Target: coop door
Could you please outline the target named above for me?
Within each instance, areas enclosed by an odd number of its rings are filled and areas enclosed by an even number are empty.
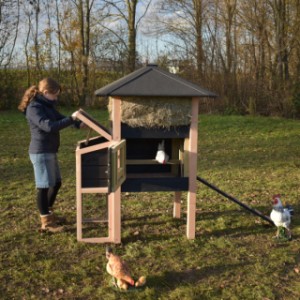
[[[110,192],[115,192],[117,188],[119,188],[126,178],[126,140],[121,140],[121,141],[115,144],[109,148],[110,155]]]

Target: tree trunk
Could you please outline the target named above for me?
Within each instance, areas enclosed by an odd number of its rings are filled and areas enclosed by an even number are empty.
[[[59,15],[59,9],[58,0],[56,0],[56,22],[57,26],[58,44],[58,50],[57,48],[58,54],[58,60],[57,67],[58,77],[58,81],[60,81],[61,73],[61,29]]]
[[[39,50],[40,52],[39,45],[39,23],[40,5],[40,0],[35,0],[33,6],[34,4],[35,16],[35,28],[34,43],[34,47],[36,64],[36,68],[39,74],[40,72],[41,74],[41,68]]]
[[[138,0],[126,0],[128,13],[128,55],[127,66],[127,70],[129,73],[135,70],[136,58],[136,28],[135,24],[136,20],[136,8]]]
[[[202,0],[193,0],[194,9],[195,13],[195,21],[196,41],[196,50],[197,54],[196,55],[197,73],[198,81],[201,82],[203,81],[203,70],[204,56],[203,51],[202,30]]]
[[[275,47],[276,45],[277,69],[277,75],[278,83],[283,83],[289,79],[289,57],[287,47],[287,11],[287,7],[286,0],[273,0],[272,7],[274,12],[275,34],[276,38],[276,42]]]

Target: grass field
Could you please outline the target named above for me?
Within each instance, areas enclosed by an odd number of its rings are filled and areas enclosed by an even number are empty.
[[[1,228],[0,243],[0,299],[189,299],[263,299],[300,299],[300,220],[299,216],[300,206],[300,121],[275,118],[200,115],[199,136],[198,175],[249,205],[268,215],[271,210],[270,202],[273,194],[280,193],[283,200],[294,206],[295,213],[292,223],[293,240],[288,242],[278,242],[273,239],[276,229],[199,183],[197,201],[196,240],[187,240],[185,236],[186,225],[186,194],[182,196],[183,208],[182,220],[172,219],[172,193],[134,193],[122,196],[122,245],[113,245],[113,250],[129,262],[134,276],[147,275],[148,282],[144,288],[123,292],[117,290],[112,286],[110,276],[106,273],[105,245],[80,243],[76,241],[75,164],[75,149],[77,141],[86,138],[86,132],[68,128],[61,132],[61,146],[59,156],[63,178],[63,186],[57,201],[57,212],[67,217],[68,223],[64,232],[56,234],[42,234],[38,232],[39,218],[35,201],[35,189],[31,164],[28,158],[29,133],[25,119],[19,112],[0,112],[0,224]],[[107,119],[106,112],[89,110],[92,115],[105,124]]]

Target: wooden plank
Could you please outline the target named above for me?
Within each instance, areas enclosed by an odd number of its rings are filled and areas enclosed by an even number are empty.
[[[108,243],[112,242],[110,238],[111,237],[102,237],[98,238],[80,238],[78,241],[89,243]]]
[[[109,217],[109,237],[112,243],[121,243],[121,189],[119,186],[114,192],[110,193],[108,197]],[[118,142],[121,140],[121,98],[112,98],[112,120],[113,124],[112,137],[113,141]]]
[[[108,187],[96,187],[94,188],[83,188],[81,189],[81,193],[107,193],[109,192]]]
[[[184,177],[188,177],[189,175],[189,148],[190,140],[191,139],[187,138],[184,140],[184,144],[183,161],[183,166],[184,170],[183,175]]]
[[[181,215],[181,193],[182,195],[181,191],[177,191],[179,192],[175,192],[174,195],[173,212],[173,217],[176,218],[180,219]]]
[[[121,243],[121,202],[120,204],[121,198],[121,189],[119,188],[114,192],[109,194],[108,199],[108,226],[109,236],[110,242],[118,244],[119,243]]]
[[[141,178],[139,179],[146,178],[155,178],[159,179],[164,178],[169,178],[173,179],[178,178],[180,177],[176,177],[170,172],[160,173],[162,172],[156,173],[151,173],[147,172],[143,173],[141,172],[139,173],[133,173],[127,174],[127,178],[132,178],[130,179],[137,178]]]
[[[80,120],[95,131],[108,140],[112,140],[112,136],[108,133],[108,130],[89,115],[83,110],[82,109],[75,112],[76,118]]]
[[[154,159],[127,159],[126,161],[126,165],[162,165]],[[171,159],[165,164],[168,165],[177,165],[181,163],[182,162],[178,159]]]
[[[189,187],[188,178],[171,177],[167,178],[128,178],[128,175],[126,179],[122,186],[121,185],[122,192],[151,192],[166,191],[170,192],[175,191],[187,191]]]
[[[77,239],[79,242],[82,238],[82,193],[81,195],[82,189],[81,184],[82,180],[81,175],[81,156],[79,152],[80,151],[76,151],[76,211]]]
[[[197,176],[197,154],[198,132],[198,109],[199,99],[193,96],[192,101],[192,111],[190,131],[189,140],[189,163],[188,161],[189,169],[189,187],[187,203],[187,230],[186,234],[188,239],[195,239],[195,232],[196,210],[196,198]]]
[[[108,223],[108,220],[107,219],[101,220],[103,219],[94,219],[90,218],[86,218],[81,222],[86,223]]]
[[[112,139],[115,141],[120,141],[121,139],[121,99],[119,98],[112,98],[112,118],[113,126],[112,135]]]
[[[83,149],[78,149],[78,151],[80,154],[84,154],[99,150],[104,149],[110,147],[111,143],[112,142],[108,142],[104,143],[98,144],[88,147],[82,148]]]

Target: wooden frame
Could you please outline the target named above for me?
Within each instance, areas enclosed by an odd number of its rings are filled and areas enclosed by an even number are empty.
[[[189,159],[188,163],[189,171],[188,169],[189,175],[189,189],[187,199],[187,228],[186,234],[188,239],[195,239],[195,232],[196,210],[196,203],[197,181],[197,159],[198,137],[198,114],[199,98],[193,97],[192,100],[192,112],[190,130],[188,149],[189,151]]]
[[[125,179],[126,175],[126,169],[125,165],[126,155],[126,140],[120,141],[120,131],[115,125],[112,136],[100,125],[82,110],[78,110],[75,116],[106,139],[108,141],[98,144],[88,145],[90,141],[95,141],[100,137],[96,137],[79,142],[76,151],[76,192],[77,214],[77,240],[90,243],[120,243],[120,193],[120,186]],[[87,238],[83,237],[82,227],[83,221],[83,199],[82,195],[86,193],[103,193],[108,194],[108,237],[99,237]],[[82,155],[108,148],[108,154],[111,158],[111,168],[110,172],[113,179],[111,183],[106,187],[82,187]],[[119,114],[118,101],[116,103],[114,110],[116,115]],[[97,220],[89,219],[89,222],[95,223],[99,222]],[[80,149],[80,145],[84,145],[86,146]]]
[[[108,205],[109,227],[109,238],[110,242],[115,243],[121,243],[121,189],[119,186],[114,192],[109,194],[108,201]],[[113,141],[117,141],[117,142],[121,140],[121,98],[114,98],[112,102],[112,114],[113,126],[112,137]]]
[[[77,211],[77,240],[94,243],[121,243],[121,189],[120,184],[126,179],[126,167],[120,165],[139,165],[137,164],[154,165],[158,163],[152,159],[134,159],[126,160],[126,153],[123,140],[120,144],[121,138],[121,98],[113,98],[112,105],[112,121],[113,126],[111,135],[105,130],[94,125],[92,121],[79,111],[78,118],[80,119],[102,136],[107,139],[107,142],[76,150],[76,179]],[[189,137],[174,138],[172,141],[172,158],[168,163],[171,167],[170,174],[175,175],[174,179],[175,185],[180,185],[178,178],[176,180],[176,165],[181,167],[181,173],[187,181],[188,192],[187,199],[187,216],[186,235],[188,239],[195,239],[195,233],[196,214],[197,164],[198,124],[198,108],[199,98],[193,97],[191,100],[191,122],[189,130]],[[108,193],[108,237],[83,238],[82,234],[82,193]],[[103,187],[83,188],[81,174],[81,156],[86,153],[106,148],[104,147],[111,147],[112,160],[111,162],[114,172],[112,172],[112,190],[108,187]],[[174,191],[173,214],[174,218],[181,218],[181,186],[178,191],[172,186],[169,191]],[[162,175],[154,184],[153,191],[158,187],[159,183],[165,181]],[[151,180],[151,176],[142,179],[144,184],[153,184]],[[135,178],[137,185],[140,178]]]

